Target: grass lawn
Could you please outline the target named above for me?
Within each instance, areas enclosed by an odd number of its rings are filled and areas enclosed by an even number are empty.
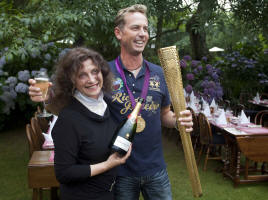
[[[0,132],[0,200],[30,200],[32,192],[28,187],[27,180],[28,146],[24,127],[20,127],[4,132]],[[268,199],[268,183],[241,185],[236,188],[234,188],[231,180],[227,178],[223,178],[222,174],[214,171],[222,165],[217,161],[210,160],[207,167],[207,171],[203,172],[201,169],[202,164],[200,162],[199,173],[203,191],[203,196],[199,199],[212,200],[216,199],[219,200],[230,200],[234,199],[243,200],[264,200]],[[182,147],[175,145],[174,139],[163,138],[163,142],[165,154],[165,159],[168,167],[168,171],[172,187],[173,200],[186,200],[197,199],[192,196],[192,193],[188,175],[183,157]],[[48,199],[48,195],[46,192],[44,200]]]

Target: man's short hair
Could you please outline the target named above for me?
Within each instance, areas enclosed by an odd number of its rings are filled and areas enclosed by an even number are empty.
[[[123,28],[125,24],[125,22],[124,18],[127,13],[132,13],[139,12],[143,14],[147,17],[146,12],[147,14],[147,7],[144,5],[140,4],[136,4],[129,7],[125,8],[119,10],[115,19],[115,27]]]

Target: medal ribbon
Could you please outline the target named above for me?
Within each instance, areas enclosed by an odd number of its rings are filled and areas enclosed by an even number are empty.
[[[116,59],[115,64],[116,64],[116,68],[120,75],[123,80],[124,83],[131,101],[132,108],[134,108],[136,104],[135,99],[127,84],[125,75],[122,67],[119,60],[119,55]],[[147,96],[149,84],[149,79],[150,75],[148,63],[145,59],[144,61],[146,66],[146,70],[145,75],[141,96],[145,101],[145,97]]]

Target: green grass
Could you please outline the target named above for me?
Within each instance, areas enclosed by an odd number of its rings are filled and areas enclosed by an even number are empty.
[[[0,200],[31,200],[32,191],[28,189],[27,180],[28,147],[28,146],[24,127],[0,133]],[[207,167],[207,171],[203,172],[201,169],[202,163],[200,163],[199,172],[203,192],[203,196],[199,199],[212,200],[216,199],[219,200],[239,199],[237,200],[264,200],[268,199],[268,183],[264,183],[241,185],[234,189],[232,182],[229,178],[223,178],[222,174],[214,171],[219,167],[221,167],[221,162],[210,160]],[[168,166],[168,171],[172,187],[173,200],[185,200],[198,199],[193,197],[190,184],[188,173],[187,171],[181,146],[176,146],[174,141],[177,140],[173,138],[171,139],[163,138],[163,142],[165,154],[165,159]],[[46,191],[44,200],[48,200],[48,194]]]

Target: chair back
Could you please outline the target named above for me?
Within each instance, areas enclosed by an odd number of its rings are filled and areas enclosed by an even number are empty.
[[[249,159],[256,162],[268,162],[268,136],[259,136],[257,137],[237,137],[237,141],[240,149],[245,156]]]
[[[242,104],[238,104],[234,106],[234,115],[236,115],[237,116],[241,111],[245,109],[245,106]]]
[[[261,121],[263,113],[265,116],[265,113],[268,113],[268,110],[263,110],[261,111],[260,111],[256,114],[254,119],[254,123],[260,125],[262,124]],[[263,120],[262,121],[263,123]]]
[[[33,132],[32,128],[30,124],[27,124],[26,127],[26,133],[29,149],[29,158],[31,157],[35,148],[34,146],[33,139]]]
[[[33,143],[35,144],[35,148],[37,148],[34,150],[42,150],[42,146],[45,140],[43,134],[42,136],[42,131],[38,122],[38,121],[37,117],[32,117],[31,120],[31,125],[33,132]]]
[[[268,127],[268,111],[266,111],[262,113],[260,119],[260,124],[264,127]]]
[[[212,133],[210,125],[207,118],[203,113],[199,113],[198,117],[199,121],[200,137],[200,143],[203,144],[210,144],[212,141]]]

